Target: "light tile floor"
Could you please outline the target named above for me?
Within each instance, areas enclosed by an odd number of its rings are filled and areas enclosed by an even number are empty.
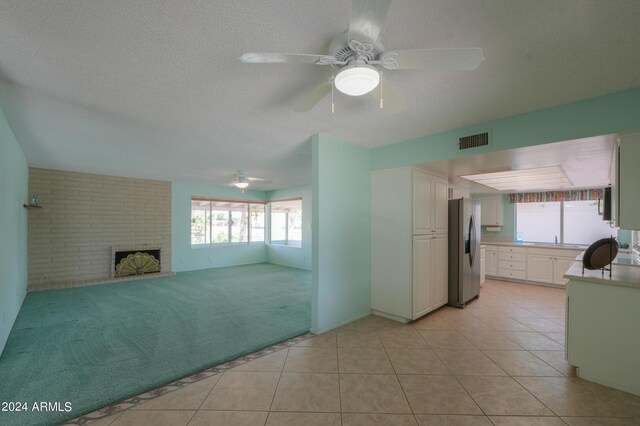
[[[371,316],[234,368],[146,402],[92,424],[117,426],[130,425],[388,425],[573,425],[640,425],[640,397],[632,395],[576,378],[574,370],[564,360],[564,290],[488,280],[481,291],[481,296],[463,310],[445,307],[413,323],[405,325],[379,317]]]

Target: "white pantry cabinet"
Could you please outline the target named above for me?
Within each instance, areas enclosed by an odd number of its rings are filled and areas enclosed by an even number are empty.
[[[445,304],[448,299],[448,199],[448,185],[446,180],[417,169],[403,167],[372,172],[372,250],[372,308],[374,313],[402,321],[415,319]]]
[[[439,233],[448,232],[448,184],[445,180],[430,175],[420,170],[413,170],[413,235]]]
[[[418,318],[434,309],[447,303],[448,299],[448,236],[444,235],[422,235],[414,236],[413,249],[413,308],[412,319]]]
[[[481,226],[503,226],[502,201],[502,196],[492,196],[488,197],[476,198],[480,201],[481,209]]]

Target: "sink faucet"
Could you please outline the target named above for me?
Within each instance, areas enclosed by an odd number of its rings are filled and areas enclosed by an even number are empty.
[[[558,244],[558,237],[556,234],[555,239],[555,244]]]

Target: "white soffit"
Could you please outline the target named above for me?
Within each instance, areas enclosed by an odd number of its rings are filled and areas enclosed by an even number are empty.
[[[571,187],[572,183],[566,175],[560,166],[552,166],[538,168],[506,171],[468,175],[460,176],[460,177],[497,190],[504,191],[528,191],[558,189],[562,189]]]

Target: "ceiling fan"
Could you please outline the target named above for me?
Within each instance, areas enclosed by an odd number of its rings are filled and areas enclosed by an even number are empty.
[[[474,70],[484,61],[483,52],[481,48],[440,48],[385,51],[380,35],[391,0],[352,0],[352,10],[349,28],[331,42],[328,55],[279,53],[244,53],[240,59],[246,63],[298,63],[330,66],[337,72],[317,87],[311,94],[296,106],[295,111],[305,112],[310,110],[335,88],[341,92],[351,96],[359,96],[369,93],[380,101],[380,108],[384,108],[389,112],[398,112],[404,108],[404,103],[384,77],[380,67],[390,70],[433,68],[457,70]],[[380,90],[373,90],[380,85]]]
[[[254,182],[257,181],[267,183],[271,182],[262,178],[246,176],[245,171],[239,169],[234,176],[234,180],[231,184],[243,191],[249,186],[250,182]]]

